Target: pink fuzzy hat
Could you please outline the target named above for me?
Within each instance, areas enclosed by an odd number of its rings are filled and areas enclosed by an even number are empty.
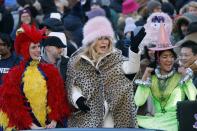
[[[139,4],[134,0],[125,0],[122,4],[122,13],[125,14],[133,13],[135,11],[139,8]]]
[[[82,42],[84,46],[85,46],[89,44],[98,38],[101,37],[105,36],[110,37],[113,39],[114,39],[114,32],[112,26],[110,22],[106,17],[102,16],[98,16],[96,17],[95,17],[87,21],[88,22],[84,25],[83,32],[83,37],[84,37]]]

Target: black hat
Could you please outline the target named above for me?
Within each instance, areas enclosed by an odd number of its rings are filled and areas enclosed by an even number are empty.
[[[175,12],[175,8],[174,7],[171,3],[167,2],[163,2],[162,5],[162,10],[165,14],[166,12],[170,17],[174,17]]]
[[[41,25],[42,26],[44,27],[45,26],[51,30],[55,32],[63,32],[64,31],[64,27],[62,22],[60,20],[53,18],[49,18],[45,19]]]
[[[46,46],[54,46],[59,48],[63,48],[68,47],[64,44],[63,43],[60,39],[61,38],[59,38],[55,36],[51,36],[47,37],[47,38],[43,40],[41,45],[45,47]]]
[[[65,29],[62,21],[61,20],[61,15],[58,13],[52,13],[51,12],[50,17],[46,18],[41,25],[41,27],[44,27],[45,26],[54,32],[64,32]]]
[[[27,8],[20,10],[19,13],[20,16],[25,13],[29,14],[31,17],[31,11]]]
[[[147,9],[149,13],[153,13],[153,10],[158,7],[161,7],[161,3],[158,1],[152,0],[148,2],[146,8],[147,6]]]

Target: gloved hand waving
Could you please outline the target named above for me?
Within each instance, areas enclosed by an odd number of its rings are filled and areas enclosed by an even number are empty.
[[[141,42],[145,36],[146,35],[145,28],[143,27],[138,27],[133,31],[135,32],[131,32],[131,36],[130,39],[131,41],[130,48],[133,52],[138,53],[139,50],[138,47]]]

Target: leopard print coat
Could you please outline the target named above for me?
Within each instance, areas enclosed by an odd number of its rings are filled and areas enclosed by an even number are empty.
[[[114,127],[116,128],[137,127],[136,116],[136,107],[134,103],[134,94],[133,90],[132,81],[126,78],[121,68],[122,63],[123,65],[124,59],[120,51],[115,51],[110,54],[102,59],[99,63],[97,67],[93,66],[89,61],[83,58],[79,60],[78,68],[76,69],[75,63],[81,53],[75,53],[75,55],[71,57],[68,64],[67,77],[67,84],[69,95],[70,101],[74,104],[72,100],[72,88],[74,85],[81,89],[83,95],[87,100],[87,104],[90,108],[90,111],[87,113],[82,112],[79,110],[73,113],[68,122],[68,127],[75,127],[79,128],[92,127],[103,127],[103,119],[105,111],[104,104],[105,99],[109,106],[110,111],[112,112],[112,116],[114,121]]]

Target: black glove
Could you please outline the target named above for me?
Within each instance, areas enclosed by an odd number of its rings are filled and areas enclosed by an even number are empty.
[[[86,113],[91,110],[90,109],[85,103],[86,99],[87,98],[82,97],[79,97],[76,102],[77,105],[80,110]]]
[[[131,32],[131,43],[130,48],[133,52],[138,53],[139,49],[138,48],[139,45],[145,36],[146,35],[145,28],[143,27],[138,27],[133,31],[135,32]]]

